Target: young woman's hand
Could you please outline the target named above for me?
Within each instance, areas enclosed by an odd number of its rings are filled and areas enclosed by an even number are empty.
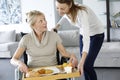
[[[20,61],[18,67],[18,68],[21,72],[26,73],[28,72],[28,68],[26,64]]]
[[[87,54],[87,52],[83,52],[82,55],[82,57],[78,65],[78,69],[81,74],[82,75],[83,75],[84,69],[84,64]]]
[[[81,75],[83,75],[84,70],[83,67],[83,65],[84,67],[83,62],[80,62],[78,65],[78,69]]]

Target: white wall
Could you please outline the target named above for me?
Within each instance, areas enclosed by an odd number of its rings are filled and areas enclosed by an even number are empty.
[[[53,26],[54,28],[55,22],[55,18],[54,11],[54,7],[53,3],[54,5],[54,0],[21,0],[22,2],[22,13],[23,21],[24,23],[26,16],[25,18],[26,14],[25,16],[26,12],[27,12],[31,10],[38,10],[44,13],[46,17],[46,19],[48,23],[48,27],[50,30]]]
[[[90,7],[96,14],[101,20],[102,21],[105,26],[106,24],[106,13],[105,15],[106,11],[106,0],[102,1],[98,0],[83,0],[83,4],[84,4]],[[115,13],[120,12],[120,1],[116,1],[112,0],[114,1],[110,1],[110,14],[112,17]]]
[[[107,24],[106,17],[106,13],[105,15],[106,11],[106,0],[102,1],[98,0],[83,0],[83,4],[84,4],[90,7],[100,19],[103,23],[106,28],[106,22]],[[110,16],[113,16],[115,13],[120,12],[120,4],[119,6],[120,2],[120,1],[117,1],[113,0],[111,1],[110,2]],[[117,37],[119,37],[115,35],[118,35],[115,33],[119,33],[114,29],[113,28],[111,32],[110,30],[110,38],[112,39],[116,39],[116,36]],[[107,39],[106,35],[107,37],[107,31],[105,27],[105,40]],[[111,17],[110,18],[111,20]],[[117,39],[118,40],[118,38]]]
[[[106,24],[106,15],[103,14],[106,13],[106,5],[105,1],[91,0],[83,0],[83,4],[84,4],[91,8],[100,19],[103,23],[105,26]]]
[[[31,10],[39,10],[45,14],[48,25],[48,30],[49,30],[53,27],[55,26],[55,20],[54,5],[54,0],[21,0],[21,4],[22,14],[22,19],[23,23],[21,24],[16,24],[4,25],[0,25],[0,31],[8,30],[12,30],[15,29],[17,33],[18,32],[22,32],[21,31],[25,32],[29,32],[31,30],[27,24],[25,22],[26,16],[26,12],[30,11]]]
[[[111,15],[113,15],[118,12],[120,12],[120,0],[118,1],[114,1],[110,2],[110,11]]]

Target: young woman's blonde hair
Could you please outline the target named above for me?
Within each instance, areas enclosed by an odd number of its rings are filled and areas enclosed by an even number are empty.
[[[74,0],[55,0],[58,2],[62,4],[64,3],[68,5],[68,6],[72,5],[70,9],[70,12],[69,12],[72,19],[71,19],[73,23],[75,23],[78,11],[81,10],[85,10],[86,12],[86,8],[82,6],[78,5],[74,3]]]
[[[29,23],[31,28],[32,28],[32,27],[35,23],[36,22],[36,18],[39,16],[44,15],[42,12],[35,10],[33,10],[27,13],[26,14],[27,17],[26,22]]]

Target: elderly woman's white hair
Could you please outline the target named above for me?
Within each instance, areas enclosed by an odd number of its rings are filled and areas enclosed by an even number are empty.
[[[26,14],[27,17],[26,22],[29,23],[30,27],[33,28],[31,27],[35,24],[36,20],[36,19],[38,16],[45,15],[41,12],[36,10],[32,10],[34,11],[31,11],[27,13]]]

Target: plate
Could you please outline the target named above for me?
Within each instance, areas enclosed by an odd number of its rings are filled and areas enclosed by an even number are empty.
[[[33,71],[37,71],[41,69],[48,69],[54,71],[52,73],[48,74],[41,74],[41,76],[51,75],[55,74],[60,73],[60,70],[56,67],[46,67],[44,68],[37,68],[33,69]]]

